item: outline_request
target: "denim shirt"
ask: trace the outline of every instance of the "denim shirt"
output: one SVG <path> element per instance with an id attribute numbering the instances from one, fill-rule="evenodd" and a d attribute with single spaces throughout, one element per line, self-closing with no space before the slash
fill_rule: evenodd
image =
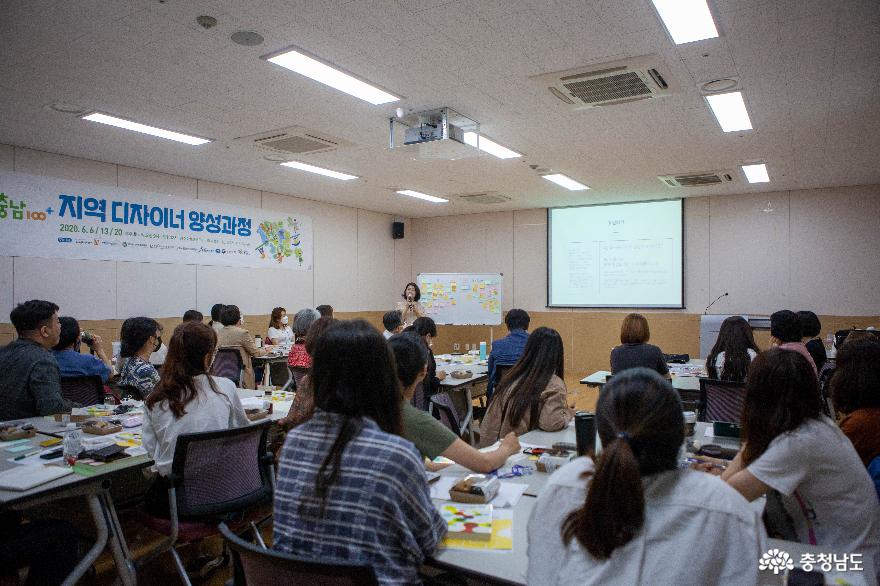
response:
<path id="1" fill-rule="evenodd" d="M 529 336 L 528 332 L 522 329 L 518 329 L 510 332 L 507 336 L 496 341 L 492 345 L 492 350 L 489 355 L 488 360 L 488 371 L 487 400 L 491 399 L 496 382 L 497 384 L 495 370 L 497 365 L 513 365 L 518 361 L 523 352 Z"/>

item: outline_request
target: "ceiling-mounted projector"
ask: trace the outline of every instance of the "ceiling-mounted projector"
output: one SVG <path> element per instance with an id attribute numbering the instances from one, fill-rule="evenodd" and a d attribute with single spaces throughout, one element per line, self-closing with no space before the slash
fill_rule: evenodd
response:
<path id="1" fill-rule="evenodd" d="M 479 123 L 446 107 L 409 114 L 403 117 L 390 118 L 390 148 L 418 145 L 420 158 L 454 160 L 460 158 L 478 156 L 480 151 L 474 147 L 475 137 L 479 135 Z M 400 145 L 400 127 L 403 127 L 403 144 Z M 467 141 L 469 132 L 473 140 Z"/>

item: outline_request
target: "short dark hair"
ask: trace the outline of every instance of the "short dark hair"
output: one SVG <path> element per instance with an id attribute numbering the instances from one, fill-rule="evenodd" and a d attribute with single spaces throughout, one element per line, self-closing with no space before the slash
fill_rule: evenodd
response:
<path id="1" fill-rule="evenodd" d="M 868 338 L 844 343 L 837 354 L 835 370 L 830 383 L 830 388 L 835 408 L 842 413 L 850 413 L 858 409 L 880 407 L 880 343 L 875 339 Z"/>
<path id="2" fill-rule="evenodd" d="M 222 316 L 222 312 L 226 305 L 219 303 L 217 303 L 212 306 L 210 313 L 212 321 L 219 322 Z"/>
<path id="3" fill-rule="evenodd" d="M 221 313 L 220 321 L 224 326 L 237 325 L 241 319 L 241 313 L 239 309 L 236 305 L 225 305 Z"/>
<path id="4" fill-rule="evenodd" d="M 191 309 L 185 312 L 182 319 L 183 322 L 196 321 L 201 322 L 204 318 L 203 314 L 197 310 Z"/>
<path id="5" fill-rule="evenodd" d="M 406 299 L 406 290 L 411 284 L 415 290 L 415 295 L 412 301 L 419 301 L 421 297 L 421 292 L 419 286 L 415 282 L 407 283 L 402 294 L 402 298 Z"/>
<path id="6" fill-rule="evenodd" d="M 433 337 L 437 337 L 437 330 L 436 325 L 433 319 L 428 317 L 419 317 L 412 323 L 413 330 L 420 336 L 430 335 Z"/>
<path id="7" fill-rule="evenodd" d="M 821 331 L 821 323 L 817 315 L 811 311 L 798 311 L 797 314 L 801 323 L 802 331 L 802 337 L 806 337 L 813 338 L 820 335 Z"/>
<path id="8" fill-rule="evenodd" d="M 524 330 L 528 329 L 530 322 L 530 316 L 525 310 L 519 309 L 512 309 L 505 315 L 505 323 L 509 331 L 520 329 Z"/>
<path id="9" fill-rule="evenodd" d="M 332 306 L 328 304 L 323 304 L 314 308 L 317 310 L 321 317 L 333 317 L 334 310 Z"/>
<path id="10" fill-rule="evenodd" d="M 58 310 L 60 308 L 54 303 L 43 300 L 30 300 L 17 305 L 10 313 L 10 320 L 19 335 L 36 330 L 46 324 Z"/>
<path id="11" fill-rule="evenodd" d="M 120 337 L 120 357 L 132 357 L 148 340 L 150 336 L 154 336 L 158 329 L 161 333 L 162 327 L 155 319 L 147 317 L 133 317 L 125 320 L 121 326 Z"/>
<path id="12" fill-rule="evenodd" d="M 58 344 L 52 348 L 53 350 L 60 351 L 72 346 L 79 339 L 81 330 L 78 322 L 75 318 L 67 316 L 59 317 L 59 321 L 61 326 L 61 331 Z"/>
<path id="13" fill-rule="evenodd" d="M 384 314 L 382 319 L 383 323 L 385 329 L 390 332 L 394 330 L 400 326 L 403 322 L 402 315 L 399 310 L 392 310 Z"/>
<path id="14" fill-rule="evenodd" d="M 408 387 L 413 384 L 418 376 L 429 361 L 428 349 L 421 338 L 413 332 L 409 332 L 394 336 L 388 340 L 388 345 L 391 349 L 395 357 L 397 377 L 403 387 Z"/>
<path id="15" fill-rule="evenodd" d="M 800 342 L 803 336 L 802 323 L 797 314 L 790 310 L 781 310 L 771 314 L 771 325 L 770 329 L 771 335 L 783 343 L 794 342 Z"/>

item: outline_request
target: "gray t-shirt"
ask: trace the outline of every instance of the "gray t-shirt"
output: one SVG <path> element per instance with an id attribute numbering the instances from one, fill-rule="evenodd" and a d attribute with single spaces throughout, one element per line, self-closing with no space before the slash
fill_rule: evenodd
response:
<path id="1" fill-rule="evenodd" d="M 872 481 L 851 442 L 833 422 L 823 415 L 818 419 L 809 419 L 793 431 L 776 437 L 764 453 L 747 467 L 754 476 L 781 494 L 784 507 L 792 519 L 799 542 L 814 543 L 840 553 L 861 553 L 864 557 L 873 559 L 875 568 L 880 568 L 880 508 Z"/>
<path id="2" fill-rule="evenodd" d="M 612 373 L 617 373 L 630 368 L 643 367 L 654 370 L 663 375 L 667 374 L 669 370 L 664 358 L 662 351 L 656 346 L 645 343 L 638 344 L 622 344 L 612 349 L 610 360 Z"/>
<path id="3" fill-rule="evenodd" d="M 572 511 L 584 505 L 589 478 L 583 474 L 594 470 L 593 461 L 586 457 L 580 457 L 553 473 L 537 501 L 528 526 L 528 584 L 578 585 L 635 584 L 679 585 L 692 584 L 716 584 L 754 586 L 758 579 L 758 560 L 766 548 L 766 535 L 758 513 L 737 491 L 716 477 L 691 470 L 668 471 L 643 478 L 645 505 L 644 525 L 630 542 L 614 550 L 608 560 L 597 560 L 575 540 L 564 544 L 561 535 L 562 523 Z"/>

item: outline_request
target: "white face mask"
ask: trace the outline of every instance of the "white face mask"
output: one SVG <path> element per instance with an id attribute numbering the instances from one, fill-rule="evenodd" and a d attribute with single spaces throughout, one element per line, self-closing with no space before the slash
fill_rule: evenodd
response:
<path id="1" fill-rule="evenodd" d="M 287 317 L 286 315 L 281 318 L 280 323 L 283 325 L 287 325 L 289 321 L 288 316 Z"/>

